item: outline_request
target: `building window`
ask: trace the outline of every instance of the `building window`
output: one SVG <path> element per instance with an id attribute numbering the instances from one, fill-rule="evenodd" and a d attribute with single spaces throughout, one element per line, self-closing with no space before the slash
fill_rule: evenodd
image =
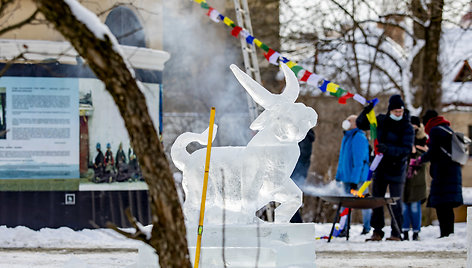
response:
<path id="1" fill-rule="evenodd" d="M 146 47 L 145 33 L 142 25 L 135 13 L 130 9 L 124 6 L 120 6 L 113 9 L 108 15 L 104 23 L 109 27 L 111 31 L 115 36 L 120 44 L 125 45 L 139 47 Z"/>

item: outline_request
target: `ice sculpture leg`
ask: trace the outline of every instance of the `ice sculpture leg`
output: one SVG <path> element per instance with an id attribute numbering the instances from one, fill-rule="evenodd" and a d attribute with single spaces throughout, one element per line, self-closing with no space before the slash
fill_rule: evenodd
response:
<path id="1" fill-rule="evenodd" d="M 294 182 L 290 179 L 286 180 L 284 186 L 280 188 L 280 190 L 274 193 L 274 199 L 281 203 L 275 210 L 275 223 L 285 223 L 289 222 L 298 209 L 302 206 L 302 192 Z"/>

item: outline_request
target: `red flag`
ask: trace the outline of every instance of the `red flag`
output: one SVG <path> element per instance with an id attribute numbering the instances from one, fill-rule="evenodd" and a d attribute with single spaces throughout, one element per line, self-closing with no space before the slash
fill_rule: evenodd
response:
<path id="1" fill-rule="evenodd" d="M 349 209 L 348 208 L 344 208 L 344 209 L 340 215 L 340 217 L 347 215 L 348 215 Z"/>
<path id="2" fill-rule="evenodd" d="M 265 52 L 264 55 L 268 62 L 270 58 L 275 52 L 273 49 L 269 48 L 269 50 L 266 54 Z"/>
<path id="3" fill-rule="evenodd" d="M 237 37 L 242 30 L 242 28 L 238 26 L 235 26 L 231 32 L 231 36 L 232 35 L 235 37 Z"/>
<path id="4" fill-rule="evenodd" d="M 215 9 L 211 7 L 210 6 L 209 10 L 206 15 L 209 16 L 210 16 L 211 12 Z"/>
<path id="5" fill-rule="evenodd" d="M 301 79 L 300 80 L 300 81 L 307 82 L 308 79 L 312 73 L 306 70 L 305 71 L 305 72 Z"/>
<path id="6" fill-rule="evenodd" d="M 349 92 L 347 92 L 347 94 L 343 96 L 338 99 L 338 103 L 342 104 L 346 104 L 347 100 L 348 99 L 353 97 L 355 95 Z"/>
<path id="7" fill-rule="evenodd" d="M 269 48 L 268 52 L 263 54 L 265 57 L 270 63 L 278 66 L 279 65 L 278 61 L 280 56 L 280 53 L 277 52 L 270 48 Z"/>

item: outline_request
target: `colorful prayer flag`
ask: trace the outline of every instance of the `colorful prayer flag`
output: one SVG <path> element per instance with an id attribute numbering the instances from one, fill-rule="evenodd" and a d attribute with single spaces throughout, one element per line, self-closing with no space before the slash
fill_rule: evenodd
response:
<path id="1" fill-rule="evenodd" d="M 254 40 L 254 44 L 258 47 L 260 47 L 262 44 L 262 42 L 256 38 Z"/>
<path id="2" fill-rule="evenodd" d="M 264 54 L 265 57 L 271 64 L 279 66 L 278 60 L 281 54 L 271 49 L 269 49 L 269 52 Z"/>
<path id="3" fill-rule="evenodd" d="M 377 154 L 372 162 L 372 164 L 371 164 L 369 169 L 372 171 L 375 171 L 383 157 L 383 154 Z"/>
<path id="4" fill-rule="evenodd" d="M 322 85 L 319 87 L 322 92 L 326 92 L 327 90 L 327 85 L 331 82 L 328 80 L 324 80 Z"/>
<path id="5" fill-rule="evenodd" d="M 365 98 L 362 96 L 356 93 L 353 97 L 353 99 L 357 101 L 363 105 L 365 105 L 367 103 Z"/>
<path id="6" fill-rule="evenodd" d="M 308 78 L 313 74 L 307 70 L 304 71 L 306 72 L 304 72 L 302 77 L 301 77 L 300 81 L 307 82 Z"/>
<path id="7" fill-rule="evenodd" d="M 231 36 L 232 35 L 235 37 L 237 37 L 242 30 L 242 28 L 238 26 L 235 26 L 231 32 Z"/>
<path id="8" fill-rule="evenodd" d="M 223 21 L 226 25 L 232 27 L 230 26 L 234 25 L 234 22 L 230 19 L 228 17 L 224 17 Z"/>
<path id="9" fill-rule="evenodd" d="M 304 69 L 302 68 L 304 67 L 302 67 L 298 65 L 294 65 L 294 67 L 293 65 L 290 69 L 296 74 L 294 75 L 298 77 L 299 72 Z"/>
<path id="10" fill-rule="evenodd" d="M 322 77 L 314 73 L 310 75 L 307 81 L 307 84 L 317 87 L 318 87 L 319 81 L 322 80 Z"/>
<path id="11" fill-rule="evenodd" d="M 338 98 L 339 98 L 344 95 L 347 91 L 339 87 L 338 87 L 336 92 L 332 93 L 334 92 L 330 92 L 330 95 L 334 96 Z"/>
<path id="12" fill-rule="evenodd" d="M 326 88 L 328 92 L 335 93 L 336 93 L 336 92 L 339 87 L 340 86 L 334 83 L 330 82 L 327 86 Z"/>
<path id="13" fill-rule="evenodd" d="M 371 100 L 366 101 L 369 103 L 373 103 L 374 106 L 378 104 L 379 100 L 378 98 L 375 98 Z"/>
<path id="14" fill-rule="evenodd" d="M 282 57 L 281 60 L 283 63 L 286 63 L 290 61 L 290 60 L 285 57 Z"/>
<path id="15" fill-rule="evenodd" d="M 285 64 L 291 69 L 294 65 L 295 67 L 296 63 L 292 61 L 289 61 Z"/>
<path id="16" fill-rule="evenodd" d="M 218 11 L 211 7 L 210 6 L 209 12 L 208 10 L 207 16 L 209 16 L 211 20 L 217 23 L 221 20 L 218 18 L 220 14 Z"/>
<path id="17" fill-rule="evenodd" d="M 262 49 L 267 52 L 268 52 L 270 48 L 265 44 L 263 42 L 260 47 Z"/>
<path id="18" fill-rule="evenodd" d="M 347 94 L 343 96 L 338 99 L 338 103 L 342 104 L 346 104 L 347 103 L 347 99 L 351 98 L 355 95 L 349 92 L 347 92 Z"/>

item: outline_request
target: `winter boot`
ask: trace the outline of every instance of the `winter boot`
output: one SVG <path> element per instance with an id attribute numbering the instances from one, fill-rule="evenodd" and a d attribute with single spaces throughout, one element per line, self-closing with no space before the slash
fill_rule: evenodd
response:
<path id="1" fill-rule="evenodd" d="M 411 238 L 415 241 L 418 241 L 419 239 L 419 232 L 414 232 L 413 234 L 413 238 Z"/>
<path id="2" fill-rule="evenodd" d="M 403 231 L 403 240 L 404 240 L 408 241 L 409 239 L 409 232 L 407 231 Z"/>
<path id="3" fill-rule="evenodd" d="M 395 236 L 391 236 L 385 239 L 388 241 L 402 241 L 402 238 L 400 237 Z"/>
<path id="4" fill-rule="evenodd" d="M 383 232 L 381 233 L 377 232 L 374 230 L 372 237 L 365 240 L 366 242 L 375 241 L 382 241 L 383 236 Z"/>

